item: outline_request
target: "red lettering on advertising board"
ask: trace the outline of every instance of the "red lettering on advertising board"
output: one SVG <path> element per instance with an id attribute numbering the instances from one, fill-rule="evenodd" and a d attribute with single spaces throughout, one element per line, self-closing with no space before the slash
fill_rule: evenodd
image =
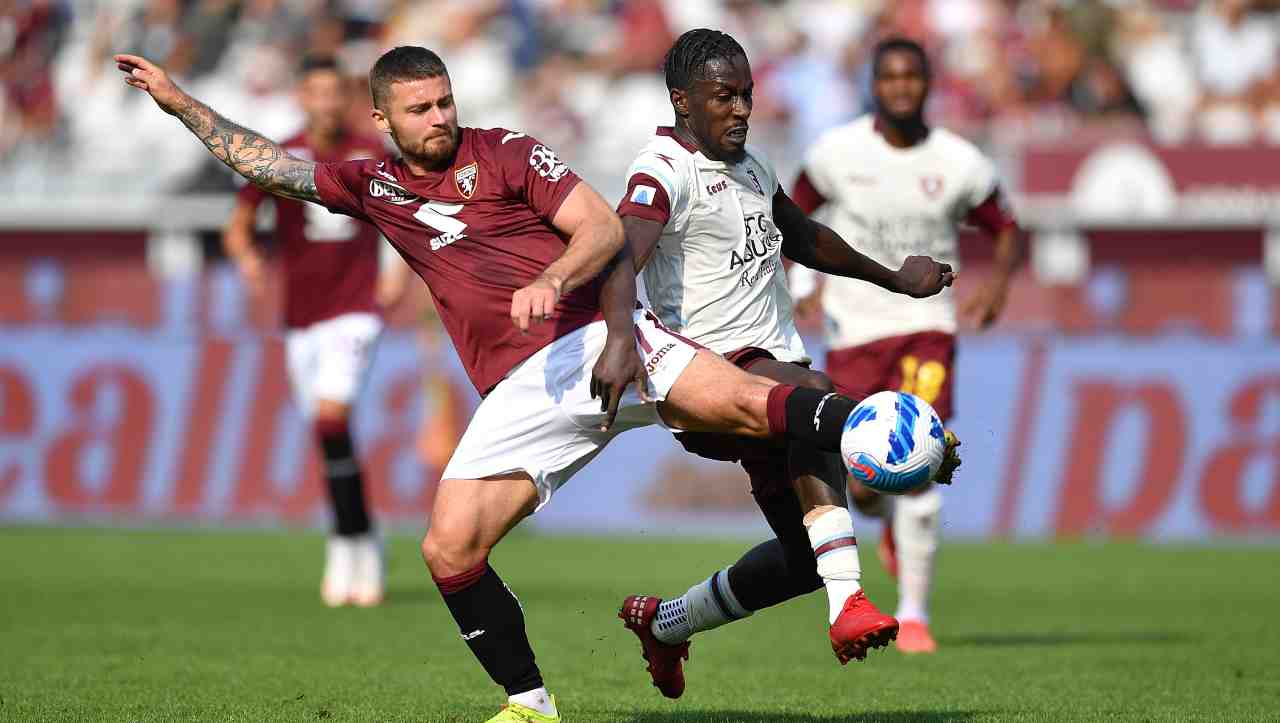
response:
<path id="1" fill-rule="evenodd" d="M 1055 528 L 1058 535 L 1076 535 L 1094 532 L 1134 535 L 1141 533 L 1156 520 L 1170 502 L 1181 473 L 1187 438 L 1186 424 L 1176 391 L 1167 384 L 1143 384 L 1130 386 L 1099 381 L 1082 381 L 1075 385 L 1076 414 L 1063 465 L 1064 470 Z M 1144 413 L 1147 429 L 1145 448 L 1125 451 L 1142 457 L 1140 477 L 1125 504 L 1108 506 L 1102 500 L 1102 481 L 1111 433 L 1121 413 L 1134 407 Z"/>
<path id="2" fill-rule="evenodd" d="M 0 439 L 15 437 L 21 439 L 29 439 L 34 430 L 35 420 L 35 407 L 32 393 L 25 377 L 16 369 L 0 366 Z M 20 464 L 16 462 L 0 464 L 0 495 L 9 491 L 17 482 L 21 474 Z"/>
<path id="3" fill-rule="evenodd" d="M 321 490 L 319 453 L 308 434 L 305 451 L 290 469 L 294 476 L 288 480 L 272 480 L 272 467 L 282 412 L 291 402 L 285 367 L 284 345 L 277 339 L 262 342 L 251 409 L 245 419 L 236 421 L 243 432 L 236 490 L 232 497 L 233 514 L 237 516 L 251 516 L 263 513 L 298 518 L 310 513 L 319 501 Z"/>
<path id="4" fill-rule="evenodd" d="M 152 392 L 136 370 L 118 364 L 91 368 L 76 378 L 70 387 L 68 403 L 70 412 L 65 430 L 51 442 L 45 453 L 44 474 L 50 499 L 61 508 L 80 508 L 103 506 L 118 508 L 136 507 L 140 503 L 139 492 L 148 454 L 155 410 Z M 98 485 L 83 477 L 86 456 L 95 445 L 104 445 L 109 452 L 104 481 Z M 114 414 L 105 420 L 101 408 L 112 393 L 118 396 Z"/>
<path id="5" fill-rule="evenodd" d="M 207 339 L 202 342 L 199 366 L 192 380 L 185 434 L 174 492 L 173 511 L 178 514 L 195 512 L 203 502 L 208 489 L 211 454 L 216 445 L 218 427 L 227 419 L 222 406 L 231 372 L 234 346 L 226 341 Z"/>
<path id="6" fill-rule="evenodd" d="M 1234 394 L 1229 405 L 1231 441 L 1219 448 L 1208 457 L 1198 483 L 1200 505 L 1212 525 L 1218 529 L 1235 532 L 1280 531 L 1280 437 L 1261 437 L 1258 428 L 1266 401 L 1280 402 L 1280 377 L 1267 377 L 1247 384 Z M 1244 498 L 1244 478 L 1250 462 L 1269 456 L 1272 478 L 1268 498 L 1258 509 L 1249 509 Z"/>

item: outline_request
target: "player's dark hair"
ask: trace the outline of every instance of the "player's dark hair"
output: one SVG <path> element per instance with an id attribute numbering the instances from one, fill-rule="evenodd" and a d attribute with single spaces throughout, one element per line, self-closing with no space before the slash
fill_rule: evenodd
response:
<path id="1" fill-rule="evenodd" d="M 341 69 L 337 61 L 333 56 L 325 55 L 305 55 L 299 66 L 299 77 L 304 76 L 312 72 L 321 71 L 330 71 L 336 73 L 341 74 Z"/>
<path id="2" fill-rule="evenodd" d="M 916 41 L 902 37 L 892 37 L 878 42 L 873 50 L 872 68 L 873 76 L 878 78 L 883 57 L 891 52 L 908 52 L 916 55 L 919 59 L 925 80 L 931 79 L 931 70 L 928 56 L 923 47 Z"/>
<path id="3" fill-rule="evenodd" d="M 434 52 L 421 46 L 398 46 L 384 53 L 375 63 L 369 74 L 369 82 L 374 106 L 383 111 L 390 94 L 390 86 L 395 83 L 449 75 L 443 60 Z"/>
<path id="4" fill-rule="evenodd" d="M 739 56 L 746 57 L 744 49 L 733 37 L 721 31 L 702 28 L 688 31 L 680 36 L 666 54 L 664 61 L 664 73 L 667 88 L 687 90 L 693 81 L 703 77 L 707 63 L 714 60 L 731 60 Z"/>

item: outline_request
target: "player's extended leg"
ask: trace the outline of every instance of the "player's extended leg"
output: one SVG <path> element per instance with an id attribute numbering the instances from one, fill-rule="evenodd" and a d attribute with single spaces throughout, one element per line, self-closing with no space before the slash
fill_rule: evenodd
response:
<path id="1" fill-rule="evenodd" d="M 755 438 L 782 438 L 801 441 L 828 452 L 838 452 L 844 424 L 856 404 L 842 395 L 786 384 L 745 372 L 713 352 L 701 348 L 682 371 L 659 406 L 659 411 L 665 423 L 673 429 L 725 433 Z"/>
<path id="2" fill-rule="evenodd" d="M 539 497 L 531 477 L 522 472 L 478 480 L 444 479 L 437 491 L 428 532 L 422 542 L 422 555 L 446 604 L 459 627 L 463 639 L 494 682 L 505 688 L 510 701 L 557 721 L 554 703 L 545 688 L 526 633 L 522 606 L 487 561 L 490 551 L 517 523 L 536 509 Z"/>
<path id="3" fill-rule="evenodd" d="M 898 575 L 898 564 L 893 532 L 894 497 L 882 494 L 863 485 L 853 475 L 848 475 L 847 479 L 849 494 L 849 506 L 851 510 L 855 509 L 862 515 L 880 520 L 882 524 L 882 534 L 877 550 L 879 558 L 886 572 L 895 579 Z"/>
<path id="4" fill-rule="evenodd" d="M 850 514 L 846 506 L 843 491 L 846 469 L 836 453 L 822 451 L 809 442 L 794 440 L 787 447 L 787 464 L 780 470 L 746 464 L 757 499 L 771 495 L 779 487 L 790 487 L 797 498 L 808 547 L 828 596 L 830 633 L 833 649 L 841 662 L 864 659 L 869 648 L 886 646 L 897 635 L 898 621 L 876 609 L 861 591 L 859 557 Z M 763 358 L 747 367 L 751 374 L 828 394 L 835 390 L 827 375 L 796 365 Z M 763 575 L 753 582 L 746 574 L 731 575 L 735 590 L 753 583 L 759 588 L 768 589 L 773 581 Z M 794 535 L 779 537 L 780 543 L 799 547 Z"/>
<path id="5" fill-rule="evenodd" d="M 838 450 L 839 436 L 829 437 L 837 419 L 840 430 L 854 403 L 833 393 L 828 378 L 799 366 L 764 358 L 750 365 L 750 375 L 718 357 L 707 359 L 703 351 L 686 370 L 668 395 L 663 417 L 671 426 L 700 431 L 738 425 L 733 431 L 760 436 L 750 417 L 764 410 L 771 435 L 785 430 L 791 418 L 801 422 L 790 427 L 800 432 L 785 450 L 765 448 L 745 464 L 758 500 L 778 500 L 777 511 L 761 507 L 779 537 L 753 548 L 737 563 L 689 589 L 685 595 L 669 601 L 650 596 L 630 596 L 624 601 L 620 616 L 640 639 L 654 684 L 666 697 L 679 697 L 685 688 L 681 659 L 687 659 L 689 637 L 825 585 L 829 592 L 831 615 L 833 647 L 842 662 L 864 658 L 867 647 L 886 645 L 897 632 L 897 622 L 875 610 L 859 589 L 860 568 L 850 515 L 838 490 L 843 483 L 844 469 L 837 455 L 819 449 L 821 443 Z M 699 382 L 720 382 L 723 388 L 696 387 Z M 697 381 L 680 389 L 681 382 Z"/>
<path id="6" fill-rule="evenodd" d="M 786 484 L 787 466 L 785 456 L 778 454 L 742 462 L 752 479 L 752 491 L 776 537 L 755 546 L 734 563 L 689 588 L 684 595 L 670 599 L 634 594 L 624 600 L 620 615 L 627 627 L 639 637 L 653 683 L 665 697 L 681 697 L 685 686 L 682 659 L 687 659 L 691 636 L 749 616 L 755 611 L 819 589 L 823 585 L 802 519 L 803 513 L 795 492 Z"/>

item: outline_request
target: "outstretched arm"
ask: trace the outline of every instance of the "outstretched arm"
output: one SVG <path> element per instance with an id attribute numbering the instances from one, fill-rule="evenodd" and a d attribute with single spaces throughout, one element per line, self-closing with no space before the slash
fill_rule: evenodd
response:
<path id="1" fill-rule="evenodd" d="M 120 54 L 114 56 L 118 68 L 126 73 L 125 82 L 150 94 L 160 108 L 181 120 L 192 133 L 198 137 L 216 158 L 257 186 L 273 194 L 319 203 L 314 173 L 314 163 L 291 156 L 278 144 L 223 117 L 179 88 L 160 67 L 140 56 Z"/>
<path id="2" fill-rule="evenodd" d="M 773 199 L 774 220 L 783 236 L 783 254 L 788 258 L 807 267 L 830 274 L 864 280 L 891 291 L 921 298 L 936 294 L 953 282 L 955 276 L 949 264 L 939 263 L 926 256 L 909 256 L 898 271 L 891 270 L 854 249 L 830 228 L 809 218 L 786 193 L 779 189 Z"/>

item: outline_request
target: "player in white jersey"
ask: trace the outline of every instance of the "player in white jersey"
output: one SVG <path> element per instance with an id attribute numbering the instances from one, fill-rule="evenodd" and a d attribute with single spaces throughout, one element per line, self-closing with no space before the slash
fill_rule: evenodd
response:
<path id="1" fill-rule="evenodd" d="M 916 256 L 895 272 L 857 252 L 827 228 L 808 219 L 781 188 L 771 164 L 746 139 L 753 84 L 745 52 L 731 37 L 713 30 L 693 30 L 678 39 L 666 58 L 666 77 L 676 118 L 675 127 L 660 129 L 630 168 L 627 193 L 619 209 L 638 268 L 642 268 L 652 308 L 668 328 L 716 351 L 750 372 L 790 384 L 832 391 L 831 381 L 807 368 L 809 358 L 794 323 L 782 256 L 833 273 L 872 282 L 890 293 L 930 296 L 951 283 L 950 267 Z M 751 550 L 740 560 L 672 601 L 644 595 L 626 598 L 620 615 L 641 641 L 654 683 L 667 697 L 678 697 L 684 689 L 682 658 L 687 655 L 688 637 L 825 586 L 828 594 L 831 644 L 841 662 L 864 659 L 869 648 L 887 645 L 897 633 L 898 622 L 877 610 L 861 591 L 856 541 L 843 493 L 845 473 L 839 457 L 804 444 L 755 444 L 719 435 L 681 433 L 686 449 L 715 459 L 740 460 L 751 478 L 753 494 L 777 536 Z"/>
<path id="2" fill-rule="evenodd" d="M 957 264 L 957 227 L 962 221 L 978 227 L 995 238 L 995 262 L 988 282 L 963 309 L 983 328 L 996 320 L 1005 303 L 1009 281 L 1022 251 L 1018 228 L 1002 199 L 993 165 L 974 145 L 945 129 L 928 127 L 922 115 L 930 78 L 927 56 L 917 42 L 894 38 L 878 44 L 873 59 L 873 88 L 877 111 L 824 133 L 810 148 L 792 196 L 807 213 L 823 208 L 823 218 L 867 255 L 890 266 L 913 254 L 928 254 L 953 265 Z M 812 288 L 801 308 L 819 305 L 827 318 L 827 372 L 840 391 L 856 399 L 885 388 L 911 392 L 931 403 L 945 421 L 952 415 L 952 365 L 955 353 L 956 305 L 950 288 L 937 296 L 908 302 L 869 285 L 835 277 L 811 280 L 808 268 L 791 272 L 794 289 Z M 899 577 L 899 604 L 896 614 L 902 625 L 897 645 L 903 652 L 933 652 L 937 647 L 928 627 L 927 600 L 937 543 L 941 493 L 933 485 L 914 497 L 884 498 L 851 480 L 854 502 L 862 511 L 887 519 L 880 551 L 889 571 Z"/>

